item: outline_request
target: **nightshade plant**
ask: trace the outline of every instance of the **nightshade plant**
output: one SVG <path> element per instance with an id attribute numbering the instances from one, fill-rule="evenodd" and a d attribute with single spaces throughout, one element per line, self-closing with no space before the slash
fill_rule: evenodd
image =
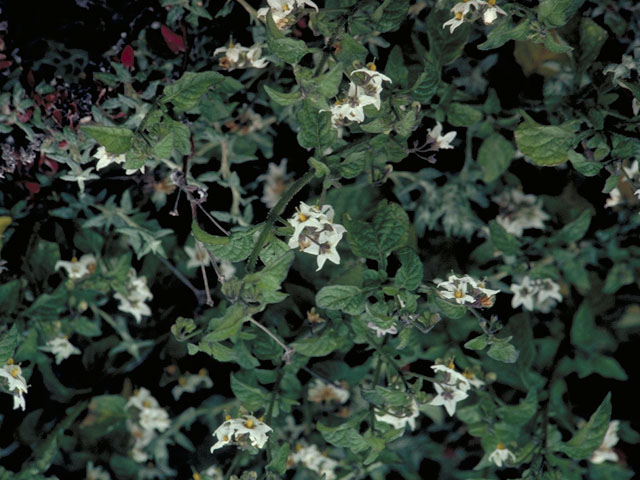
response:
<path id="1" fill-rule="evenodd" d="M 24 61 L 12 46 L 12 23 L 0 23 L 1 124 L 0 203 L 0 479 L 296 478 L 353 479 L 627 479 L 633 477 L 632 445 L 640 440 L 623 399 L 627 370 L 621 351 L 640 331 L 639 249 L 640 147 L 640 12 L 632 0 L 449 1 L 445 0 L 227 0 L 162 0 L 149 6 L 156 20 L 137 24 L 99 58 L 51 41 L 41 59 Z"/>

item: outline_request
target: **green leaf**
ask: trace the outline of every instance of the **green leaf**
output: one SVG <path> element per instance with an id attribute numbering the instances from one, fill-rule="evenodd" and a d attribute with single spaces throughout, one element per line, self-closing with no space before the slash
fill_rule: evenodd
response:
<path id="1" fill-rule="evenodd" d="M 316 78 L 317 92 L 327 98 L 333 98 L 338 94 L 343 74 L 343 67 L 342 63 L 336 63 L 330 70 Z"/>
<path id="2" fill-rule="evenodd" d="M 55 270 L 55 265 L 60 259 L 59 247 L 57 243 L 46 241 L 42 239 L 38 239 L 37 243 L 28 260 L 28 273 L 37 280 L 41 281 L 47 279 Z"/>
<path id="3" fill-rule="evenodd" d="M 322 308 L 334 310 L 340 310 L 352 315 L 359 315 L 364 309 L 364 302 L 365 298 L 361 289 L 357 286 L 343 285 L 324 286 L 316 295 L 315 300 L 317 305 Z"/>
<path id="4" fill-rule="evenodd" d="M 99 126 L 80 126 L 81 131 L 95 139 L 100 144 L 105 147 L 108 153 L 115 155 L 119 155 L 125 153 L 130 149 L 132 140 L 134 135 L 132 131 L 126 128 L 106 126 Z"/>
<path id="5" fill-rule="evenodd" d="M 536 390 L 531 389 L 523 400 L 517 405 L 506 405 L 499 408 L 496 413 L 503 421 L 511 425 L 523 426 L 534 416 L 538 409 L 538 399 Z"/>
<path id="6" fill-rule="evenodd" d="M 336 54 L 337 59 L 345 65 L 345 68 L 350 69 L 355 61 L 362 63 L 364 63 L 368 54 L 368 50 L 351 36 L 347 34 L 343 34 L 339 43 L 339 50 Z"/>
<path id="7" fill-rule="evenodd" d="M 269 397 L 268 393 L 264 389 L 244 383 L 238 379 L 232 372 L 230 375 L 230 385 L 234 395 L 248 411 L 256 411 L 268 405 Z"/>
<path id="8" fill-rule="evenodd" d="M 9 359 L 13 357 L 15 349 L 16 349 L 18 340 L 18 330 L 16 325 L 14 324 L 9 331 L 4 333 L 0 339 L 0 365 L 5 365 Z"/>
<path id="9" fill-rule="evenodd" d="M 216 236 L 209 234 L 200 228 L 198 224 L 194 221 L 192 224 L 192 231 L 197 240 L 201 241 L 216 257 L 233 262 L 237 262 L 245 260 L 251 253 L 254 243 L 254 231 L 234 232 L 229 237 L 223 236 Z"/>
<path id="10" fill-rule="evenodd" d="M 289 38 L 282 38 L 278 39 L 272 39 L 268 41 L 269 48 L 277 57 L 289 64 L 297 64 L 303 56 L 307 54 L 309 51 L 305 42 L 301 40 L 296 40 Z"/>
<path id="11" fill-rule="evenodd" d="M 593 373 L 595 373 L 605 378 L 609 378 L 621 381 L 625 381 L 628 380 L 628 376 L 625 370 L 615 358 L 605 355 L 595 355 L 589 354 L 587 358 L 576 360 L 576 368 L 579 378 L 583 378 Z"/>
<path id="12" fill-rule="evenodd" d="M 169 159 L 173 156 L 179 160 L 184 155 L 188 155 L 191 151 L 191 132 L 188 126 L 182 123 L 165 116 L 163 119 L 163 126 L 167 133 L 155 144 L 152 150 L 154 156 L 160 159 Z M 125 163 L 125 168 L 128 166 Z"/>
<path id="13" fill-rule="evenodd" d="M 428 103 L 433 96 L 437 91 L 438 86 L 440 79 L 440 72 L 436 65 L 432 62 L 427 60 L 424 65 L 424 69 L 415 82 L 410 91 L 414 99 L 422 103 Z"/>
<path id="14" fill-rule="evenodd" d="M 267 464 L 266 469 L 273 471 L 280 475 L 284 475 L 287 469 L 287 461 L 289 456 L 290 450 L 290 446 L 287 442 L 277 447 L 271 449 L 271 461 Z M 273 440 L 269 440 L 270 442 Z"/>
<path id="15" fill-rule="evenodd" d="M 369 446 L 362 436 L 351 426 L 345 423 L 337 427 L 330 427 L 318 422 L 317 427 L 318 431 L 320 431 L 325 441 L 335 446 L 347 448 L 357 454 L 365 451 L 369 449 Z"/>
<path id="16" fill-rule="evenodd" d="M 466 127 L 471 126 L 481 121 L 483 116 L 482 112 L 473 106 L 456 102 L 452 102 L 449 106 L 447 113 L 448 122 L 455 127 Z"/>
<path id="17" fill-rule="evenodd" d="M 372 16 L 373 23 L 372 26 L 374 30 L 383 33 L 398 30 L 406 17 L 409 7 L 409 0 L 385 0 L 374 12 Z"/>
<path id="18" fill-rule="evenodd" d="M 488 344 L 486 334 L 481 335 L 476 337 L 466 342 L 464 345 L 465 348 L 473 350 L 483 350 Z"/>
<path id="19" fill-rule="evenodd" d="M 183 111 L 188 110 L 198 105 L 200 98 L 209 88 L 222 82 L 226 78 L 222 74 L 212 71 L 204 72 L 186 72 L 174 83 L 165 87 L 160 101 L 164 103 L 172 103 L 177 111 Z"/>
<path id="20" fill-rule="evenodd" d="M 507 170 L 515 154 L 515 149 L 511 143 L 498 133 L 494 133 L 483 141 L 478 152 L 478 161 L 483 171 L 483 181 L 486 183 L 491 182 L 499 178 L 502 173 Z"/>
<path id="21" fill-rule="evenodd" d="M 599 54 L 602 47 L 606 41 L 608 36 L 606 30 L 601 27 L 593 20 L 587 17 L 582 17 L 580 25 L 580 49 L 579 64 L 584 71 L 595 61 Z"/>
<path id="22" fill-rule="evenodd" d="M 564 26 L 577 11 L 584 2 L 584 0 L 541 0 L 541 1 L 538 7 L 538 19 L 548 27 L 553 28 Z"/>
<path id="23" fill-rule="evenodd" d="M 385 68 L 385 74 L 389 76 L 392 80 L 394 85 L 398 85 L 402 88 L 406 88 L 408 85 L 408 78 L 409 72 L 403 61 L 402 49 L 399 45 L 395 45 L 392 49 L 389 55 Z"/>
<path id="24" fill-rule="evenodd" d="M 87 417 L 82 423 L 80 427 L 81 435 L 92 443 L 119 428 L 124 427 L 129 416 L 126 406 L 127 401 L 122 395 L 102 395 L 91 398 L 88 408 L 89 412 Z"/>
<path id="25" fill-rule="evenodd" d="M 342 349 L 349 344 L 349 338 L 344 331 L 334 328 L 326 328 L 320 336 L 314 336 L 297 340 L 290 345 L 297 353 L 309 357 L 323 357 L 328 355 L 337 350 Z"/>
<path id="26" fill-rule="evenodd" d="M 462 53 L 469 37 L 471 30 L 470 24 L 464 23 L 452 32 L 448 28 L 443 28 L 443 24 L 447 21 L 452 18 L 453 14 L 449 8 L 432 8 L 429 13 L 426 20 L 427 32 L 429 43 L 429 56 L 440 66 L 448 65 L 458 58 Z"/>
<path id="27" fill-rule="evenodd" d="M 422 281 L 423 277 L 423 266 L 417 254 L 412 250 L 408 248 L 404 248 L 396 253 L 401 263 L 401 267 L 398 270 L 394 279 L 394 283 L 400 288 L 404 288 L 412 291 L 418 288 Z"/>
<path id="28" fill-rule="evenodd" d="M 483 50 L 490 50 L 499 48 L 507 42 L 511 40 L 526 40 L 531 30 L 531 26 L 530 21 L 526 19 L 515 25 L 513 23 L 510 18 L 506 18 L 501 21 L 496 23 L 491 29 L 487 35 L 487 40 L 478 46 L 478 49 Z"/>
<path id="29" fill-rule="evenodd" d="M 382 261 L 394 250 L 404 245 L 408 239 L 409 223 L 408 215 L 400 205 L 383 200 L 379 203 L 372 222 L 365 222 L 361 220 L 353 220 L 346 214 L 343 220 L 347 231 L 347 237 L 353 252 L 359 256 Z"/>
<path id="30" fill-rule="evenodd" d="M 515 136 L 517 145 L 521 152 L 532 159 L 535 164 L 542 166 L 552 166 L 559 165 L 567 161 L 568 157 L 568 152 L 573 146 L 575 135 L 578 125 L 574 122 L 566 122 L 558 126 L 546 125 L 539 124 L 526 114 L 524 114 L 526 120 L 520 124 L 515 131 Z"/>
<path id="31" fill-rule="evenodd" d="M 491 236 L 491 240 L 495 247 L 501 251 L 506 255 L 517 255 L 520 251 L 520 242 L 515 236 L 509 233 L 497 221 L 493 220 L 489 222 L 489 227 Z"/>
<path id="32" fill-rule="evenodd" d="M 573 221 L 565 226 L 558 232 L 554 236 L 554 240 L 561 243 L 567 243 L 576 242 L 583 238 L 589 228 L 592 214 L 589 210 L 585 210 Z"/>
<path id="33" fill-rule="evenodd" d="M 464 305 L 456 304 L 450 302 L 442 298 L 438 295 L 434 295 L 433 298 L 435 304 L 445 317 L 455 320 L 461 319 L 466 313 L 466 308 Z"/>
<path id="34" fill-rule="evenodd" d="M 303 148 L 311 149 L 312 148 L 323 150 L 334 142 L 337 137 L 336 131 L 331 124 L 331 114 L 326 111 L 320 113 L 310 100 L 305 100 L 302 107 L 298 113 L 297 118 L 300 125 L 300 130 L 297 136 L 298 142 Z"/>
<path id="35" fill-rule="evenodd" d="M 100 336 L 102 332 L 98 322 L 83 316 L 79 316 L 72 320 L 71 325 L 73 331 L 79 334 L 90 338 Z"/>
<path id="36" fill-rule="evenodd" d="M 615 348 L 616 342 L 609 332 L 597 326 L 594 314 L 587 302 L 583 302 L 575 313 L 571 326 L 570 335 L 571 343 L 575 346 L 580 348 L 585 352 L 595 353 L 602 350 L 610 348 Z"/>
<path id="37" fill-rule="evenodd" d="M 515 346 L 510 343 L 510 339 L 502 339 L 494 338 L 493 342 L 487 352 L 488 356 L 493 359 L 501 362 L 508 363 L 514 363 L 518 360 L 519 353 Z"/>
<path id="38" fill-rule="evenodd" d="M 211 319 L 209 323 L 208 330 L 211 332 L 206 335 L 203 340 L 210 343 L 225 340 L 235 335 L 240 329 L 246 318 L 243 307 L 239 304 L 235 304 L 227 308 L 224 316 Z"/>
<path id="39" fill-rule="evenodd" d="M 15 279 L 0 285 L 0 311 L 4 315 L 11 315 L 20 302 L 21 299 L 20 294 L 20 280 Z"/>
<path id="40" fill-rule="evenodd" d="M 610 175 L 607 179 L 605 183 L 605 185 L 603 189 L 603 193 L 610 193 L 613 189 L 617 187 L 619 182 L 619 175 Z"/>
<path id="41" fill-rule="evenodd" d="M 581 174 L 587 177 L 591 177 L 597 175 L 600 171 L 603 166 L 599 163 L 586 160 L 584 156 L 578 153 L 573 150 L 568 150 L 568 158 L 574 168 Z"/>
<path id="42" fill-rule="evenodd" d="M 634 270 L 631 266 L 625 263 L 616 263 L 608 273 L 605 282 L 603 293 L 608 294 L 614 293 L 623 286 L 632 284 L 635 281 Z"/>
<path id="43" fill-rule="evenodd" d="M 589 420 L 568 442 L 559 444 L 557 450 L 565 453 L 571 458 L 575 460 L 580 460 L 588 458 L 602 443 L 610 420 L 611 412 L 610 392 L 605 398 L 596 411 Z"/>

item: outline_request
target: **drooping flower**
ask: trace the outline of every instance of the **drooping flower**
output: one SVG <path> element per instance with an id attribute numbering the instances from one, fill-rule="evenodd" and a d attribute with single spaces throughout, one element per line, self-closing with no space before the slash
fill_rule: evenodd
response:
<path id="1" fill-rule="evenodd" d="M 360 123 L 365 120 L 364 107 L 376 103 L 376 98 L 365 93 L 364 89 L 358 87 L 355 83 L 351 82 L 348 94 L 344 99 L 336 101 L 330 110 L 331 114 L 331 122 L 335 129 L 351 122 Z"/>
<path id="2" fill-rule="evenodd" d="M 287 160 L 283 159 L 278 166 L 274 163 L 269 163 L 267 174 L 259 175 L 257 180 L 264 181 L 263 194 L 261 201 L 269 208 L 274 208 L 287 187 L 291 175 L 287 173 Z"/>
<path id="3" fill-rule="evenodd" d="M 448 414 L 452 417 L 455 413 L 456 407 L 456 403 L 467 398 L 468 394 L 467 392 L 452 386 L 444 385 L 435 382 L 434 387 L 437 393 L 437 396 L 433 398 L 430 404 L 436 406 L 444 406 Z"/>
<path id="4" fill-rule="evenodd" d="M 620 421 L 616 420 L 612 420 L 609 424 L 601 445 L 595 450 L 590 458 L 590 463 L 599 464 L 608 461 L 618 462 L 619 458 L 618 455 L 612 448 L 618 443 L 619 439 L 617 433 Z"/>
<path id="5" fill-rule="evenodd" d="M 273 429 L 252 415 L 245 415 L 240 418 L 233 419 L 228 417 L 213 434 L 217 438 L 217 442 L 211 447 L 210 451 L 212 452 L 229 444 L 236 445 L 242 448 L 247 448 L 249 445 L 258 448 L 262 448 L 268 439 L 267 434 Z"/>
<path id="6" fill-rule="evenodd" d="M 356 69 L 351 72 L 351 78 L 364 79 L 357 83 L 351 81 L 348 96 L 352 97 L 357 95 L 362 96 L 368 96 L 374 99 L 373 105 L 379 110 L 381 106 L 381 100 L 380 95 L 382 91 L 382 83 L 387 82 L 392 83 L 392 79 L 376 70 L 376 66 L 373 62 L 369 62 L 365 68 Z"/>
<path id="7" fill-rule="evenodd" d="M 497 0 L 485 0 L 487 1 L 481 2 L 484 6 L 483 15 L 482 13 L 484 25 L 488 25 L 491 24 L 497 19 L 498 15 L 506 15 L 506 12 L 499 7 L 495 5 Z"/>
<path id="8" fill-rule="evenodd" d="M 397 334 L 398 331 L 396 326 L 395 325 L 391 325 L 390 327 L 385 329 L 378 326 L 373 322 L 369 322 L 367 325 L 369 328 L 375 331 L 378 338 L 383 337 L 383 336 L 388 334 L 393 335 Z"/>
<path id="9" fill-rule="evenodd" d="M 290 248 L 297 248 L 306 253 L 317 255 L 318 271 L 322 268 L 327 259 L 338 265 L 341 260 L 336 249 L 346 230 L 342 225 L 333 223 L 334 211 L 330 205 L 324 205 L 323 207 L 311 206 L 301 202 L 297 212 L 289 219 L 289 223 L 294 227 L 294 232 L 288 243 Z"/>
<path id="10" fill-rule="evenodd" d="M 14 405 L 13 410 L 20 408 L 24 411 L 26 408 L 26 403 L 24 398 L 24 394 L 27 393 L 28 387 L 25 379 L 22 375 L 22 371 L 20 365 L 15 364 L 11 357 L 4 366 L 0 370 L 0 385 L 5 391 L 13 396 Z"/>
<path id="11" fill-rule="evenodd" d="M 67 271 L 70 279 L 77 280 L 94 273 L 97 267 L 97 261 L 94 255 L 90 254 L 85 254 L 79 259 L 73 257 L 71 261 L 58 261 L 55 266 L 56 271 L 61 268 Z"/>
<path id="12" fill-rule="evenodd" d="M 319 379 L 314 379 L 311 386 L 308 391 L 308 400 L 315 403 L 323 403 L 336 402 L 342 404 L 346 403 L 350 397 L 349 391 L 345 388 L 340 388 Z"/>
<path id="13" fill-rule="evenodd" d="M 113 163 L 117 164 L 121 164 L 125 163 L 126 159 L 125 154 L 115 155 L 109 153 L 104 146 L 100 146 L 94 155 L 94 157 L 99 160 L 95 167 L 97 171 L 104 168 Z M 125 169 L 125 174 L 130 175 L 134 174 L 137 172 L 144 173 L 144 165 L 140 167 L 132 169 Z"/>
<path id="14" fill-rule="evenodd" d="M 209 255 L 203 246 L 196 240 L 195 247 L 185 246 L 184 249 L 187 254 L 188 258 L 187 267 L 188 269 L 203 266 L 210 266 L 210 259 Z"/>
<path id="15" fill-rule="evenodd" d="M 466 21 L 473 22 L 481 16 L 485 25 L 492 24 L 496 19 L 498 15 L 506 15 L 506 12 L 496 5 L 496 0 L 464 0 L 456 4 L 451 10 L 455 16 L 443 24 L 443 28 L 450 27 L 450 34 Z"/>
<path id="16" fill-rule="evenodd" d="M 501 468 L 505 464 L 508 462 L 513 463 L 516 459 L 515 455 L 501 443 L 498 443 L 495 450 L 489 455 L 488 460 L 494 463 L 497 467 Z"/>
<path id="17" fill-rule="evenodd" d="M 438 149 L 452 149 L 454 148 L 451 144 L 458 132 L 452 131 L 442 135 L 443 128 L 441 122 L 436 122 L 436 126 L 432 129 L 428 129 L 428 135 L 433 141 L 435 145 Z"/>
<path id="18" fill-rule="evenodd" d="M 60 364 L 64 360 L 72 355 L 81 354 L 82 351 L 69 342 L 68 337 L 64 335 L 61 335 L 48 341 L 45 347 L 40 347 L 40 350 L 55 354 L 56 364 Z"/>

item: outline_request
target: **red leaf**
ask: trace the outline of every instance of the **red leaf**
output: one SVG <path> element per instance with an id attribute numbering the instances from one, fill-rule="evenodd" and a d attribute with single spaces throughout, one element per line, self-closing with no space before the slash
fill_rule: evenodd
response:
<path id="1" fill-rule="evenodd" d="M 161 31 L 162 35 L 167 45 L 172 52 L 177 55 L 180 52 L 186 52 L 186 47 L 183 38 L 172 31 L 164 25 L 161 25 Z"/>
<path id="2" fill-rule="evenodd" d="M 33 109 L 28 109 L 27 111 L 21 114 L 17 115 L 17 119 L 21 122 L 25 123 L 26 122 L 32 117 L 33 113 Z"/>
<path id="3" fill-rule="evenodd" d="M 30 194 L 30 196 L 32 196 L 36 194 L 40 191 L 41 187 L 41 186 L 38 182 L 25 181 L 24 183 L 25 187 L 29 190 Z"/>
<path id="4" fill-rule="evenodd" d="M 121 62 L 125 67 L 129 69 L 133 67 L 134 63 L 134 52 L 133 48 L 129 45 L 127 45 L 122 52 L 121 57 Z"/>
<path id="5" fill-rule="evenodd" d="M 0 63 L 0 70 L 3 70 L 10 67 L 12 65 L 13 61 L 9 60 L 1 60 Z"/>

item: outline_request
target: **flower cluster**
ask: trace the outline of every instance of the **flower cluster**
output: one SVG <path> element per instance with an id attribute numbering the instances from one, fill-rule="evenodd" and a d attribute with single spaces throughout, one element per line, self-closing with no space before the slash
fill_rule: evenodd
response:
<path id="1" fill-rule="evenodd" d="M 497 18 L 498 14 L 506 16 L 506 12 L 496 5 L 496 0 L 464 0 L 455 5 L 451 10 L 455 16 L 443 24 L 443 28 L 449 27 L 451 33 L 466 21 L 473 22 L 481 16 L 485 25 L 492 24 Z"/>
<path id="2" fill-rule="evenodd" d="M 69 342 L 68 337 L 64 335 L 61 335 L 48 341 L 45 347 L 40 347 L 40 350 L 55 354 L 56 364 L 60 364 L 64 360 L 72 355 L 81 354 L 80 348 L 79 349 Z"/>
<path id="3" fill-rule="evenodd" d="M 638 160 L 634 160 L 629 167 L 621 167 L 626 176 L 626 179 L 623 175 L 623 182 L 626 183 L 630 182 L 635 183 L 640 182 L 640 169 Z M 623 196 L 621 191 L 617 186 L 609 192 L 609 197 L 605 203 L 605 207 L 610 208 L 619 205 L 623 203 Z M 634 192 L 640 199 L 640 188 Z"/>
<path id="4" fill-rule="evenodd" d="M 550 216 L 542 210 L 541 202 L 535 195 L 522 193 L 519 189 L 510 189 L 492 199 L 499 205 L 501 213 L 496 217 L 496 221 L 509 233 L 518 237 L 521 237 L 525 229 L 545 229 L 544 222 L 550 219 Z"/>
<path id="5" fill-rule="evenodd" d="M 497 467 L 501 468 L 505 462 L 509 462 L 514 463 L 516 459 L 515 455 L 501 443 L 498 443 L 495 450 L 489 455 L 488 460 L 494 463 Z"/>
<path id="6" fill-rule="evenodd" d="M 24 394 L 27 393 L 28 387 L 25 379 L 22 375 L 22 371 L 20 366 L 15 364 L 11 357 L 4 366 L 0 370 L 0 385 L 5 391 L 13 396 L 14 405 L 13 410 L 20 408 L 24 411 L 26 408 L 26 403 L 24 398 Z"/>
<path id="7" fill-rule="evenodd" d="M 96 165 L 96 171 L 104 168 L 113 163 L 118 164 L 122 164 L 126 161 L 126 157 L 124 154 L 116 155 L 111 154 L 101 145 L 97 150 L 94 156 L 98 161 Z M 129 169 L 125 169 L 125 174 L 130 175 L 134 174 L 137 172 L 144 173 L 144 165 L 139 168 Z"/>
<path id="8" fill-rule="evenodd" d="M 145 276 L 137 277 L 135 269 L 130 269 L 128 282 L 123 291 L 126 292 L 126 295 L 119 292 L 113 296 L 121 302 L 118 308 L 121 311 L 133 315 L 137 323 L 140 323 L 142 316 L 150 316 L 151 312 L 150 308 L 145 302 L 152 299 L 153 296 L 147 285 Z"/>
<path id="9" fill-rule="evenodd" d="M 266 21 L 267 14 L 270 12 L 274 22 L 279 29 L 282 30 L 292 25 L 297 21 L 298 14 L 306 5 L 318 11 L 317 5 L 312 0 L 267 0 L 269 7 L 266 7 L 258 9 L 257 14 L 258 18 Z"/>
<path id="10" fill-rule="evenodd" d="M 416 427 L 416 419 L 420 414 L 416 400 L 413 398 L 408 408 L 400 409 L 394 409 L 390 412 L 381 413 L 376 411 L 375 416 L 376 420 L 390 425 L 395 429 L 403 429 L 408 425 L 413 431 Z"/>
<path id="11" fill-rule="evenodd" d="M 251 47 L 245 47 L 238 43 L 230 42 L 227 47 L 219 47 L 214 51 L 214 55 L 224 54 L 219 60 L 219 66 L 224 69 L 229 71 L 242 68 L 265 68 L 269 62 L 265 59 L 261 58 L 262 52 L 262 46 L 259 44 L 255 44 Z"/>
<path id="12" fill-rule="evenodd" d="M 202 369 L 196 374 L 191 374 L 179 377 L 178 384 L 172 388 L 172 394 L 175 400 L 178 400 L 184 392 L 193 393 L 200 387 L 209 388 L 213 387 L 213 382 L 209 376 L 206 369 Z"/>
<path id="13" fill-rule="evenodd" d="M 289 223 L 294 227 L 294 232 L 288 243 L 289 248 L 297 248 L 306 253 L 317 255 L 317 271 L 322 268 L 327 259 L 336 264 L 340 264 L 340 257 L 336 249 L 346 230 L 342 225 L 333 223 L 334 211 L 330 205 L 325 205 L 321 207 L 311 206 L 301 202 L 295 214 L 289 219 Z"/>
<path id="14" fill-rule="evenodd" d="M 262 448 L 268 439 L 267 433 L 273 429 L 252 415 L 243 415 L 242 417 L 233 419 L 229 416 L 226 417 L 225 422 L 212 434 L 217 437 L 217 441 L 210 449 L 211 452 L 229 444 L 236 445 L 244 449 L 250 446 L 258 448 Z"/>
<path id="15" fill-rule="evenodd" d="M 495 295 L 501 291 L 497 290 L 487 289 L 484 281 L 479 282 L 468 275 L 460 277 L 452 274 L 448 278 L 448 280 L 437 284 L 441 296 L 447 299 L 453 300 L 457 303 L 474 307 L 487 308 L 493 306 L 495 299 Z"/>
<path id="16" fill-rule="evenodd" d="M 133 396 L 126 402 L 126 408 L 132 408 L 135 420 L 130 420 L 128 423 L 129 430 L 134 439 L 134 445 L 132 451 L 132 458 L 137 462 L 146 462 L 149 456 L 144 452 L 144 448 L 148 446 L 156 435 L 156 430 L 160 432 L 165 431 L 170 425 L 170 420 L 167 411 L 160 407 L 158 402 L 146 388 L 142 387 L 135 391 Z"/>
<path id="17" fill-rule="evenodd" d="M 612 448 L 618 443 L 619 439 L 617 433 L 620 421 L 614 420 L 610 422 L 602 443 L 593 453 L 589 460 L 596 465 L 608 461 L 617 462 L 619 458 L 617 453 Z"/>
<path id="18" fill-rule="evenodd" d="M 351 78 L 353 79 L 350 84 L 348 93 L 346 98 L 338 99 L 330 110 L 332 124 L 336 129 L 351 122 L 361 123 L 365 118 L 364 111 L 364 107 L 368 105 L 373 105 L 379 110 L 381 106 L 381 100 L 380 95 L 382 91 L 382 83 L 387 82 L 391 83 L 392 81 L 389 77 L 376 71 L 376 67 L 374 63 L 370 63 L 364 68 L 356 69 L 351 72 Z"/>
<path id="19" fill-rule="evenodd" d="M 90 254 L 85 254 L 79 259 L 73 257 L 71 261 L 58 261 L 55 266 L 56 271 L 61 268 L 67 271 L 68 276 L 72 280 L 79 280 L 94 273 L 97 267 L 97 261 L 94 255 Z"/>
<path id="20" fill-rule="evenodd" d="M 468 391 L 472 385 L 466 375 L 456 371 L 452 361 L 448 365 L 438 364 L 431 366 L 434 372 L 441 374 L 443 380 L 434 383 L 437 394 L 429 404 L 436 406 L 444 406 L 448 414 L 452 417 L 455 413 L 456 407 L 456 403 L 468 397 Z M 478 380 L 480 386 L 484 383 Z"/>
<path id="21" fill-rule="evenodd" d="M 298 444 L 295 452 L 289 455 L 287 463 L 288 468 L 297 464 L 301 465 L 312 471 L 317 473 L 319 477 L 328 480 L 333 480 L 337 477 L 335 471 L 339 464 L 337 461 L 322 454 L 315 444 L 305 446 Z"/>
<path id="22" fill-rule="evenodd" d="M 537 310 L 543 313 L 547 313 L 556 305 L 556 301 L 561 303 L 562 297 L 560 290 L 560 286 L 550 278 L 531 280 L 529 276 L 524 276 L 520 284 L 514 283 L 510 287 L 514 295 L 511 304 L 514 309 L 521 305 L 527 310 L 531 311 Z"/>

